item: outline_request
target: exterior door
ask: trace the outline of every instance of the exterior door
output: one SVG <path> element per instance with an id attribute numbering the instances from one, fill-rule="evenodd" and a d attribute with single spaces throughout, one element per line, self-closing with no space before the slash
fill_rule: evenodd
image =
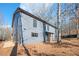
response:
<path id="1" fill-rule="evenodd" d="M 48 42 L 52 41 L 51 40 L 51 35 L 52 34 L 48 33 Z"/>

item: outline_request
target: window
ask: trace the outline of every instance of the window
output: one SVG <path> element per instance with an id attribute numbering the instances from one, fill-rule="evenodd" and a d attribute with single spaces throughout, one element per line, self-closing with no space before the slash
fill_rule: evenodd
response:
<path id="1" fill-rule="evenodd" d="M 38 37 L 38 33 L 32 33 L 32 37 Z"/>
<path id="2" fill-rule="evenodd" d="M 49 32 L 49 26 L 47 24 L 47 29 Z"/>
<path id="3" fill-rule="evenodd" d="M 37 20 L 33 20 L 33 27 L 37 27 Z"/>

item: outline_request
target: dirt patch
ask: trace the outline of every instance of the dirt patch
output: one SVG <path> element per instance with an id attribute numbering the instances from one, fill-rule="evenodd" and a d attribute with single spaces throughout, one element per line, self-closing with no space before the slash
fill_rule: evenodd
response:
<path id="1" fill-rule="evenodd" d="M 0 56 L 9 56 L 13 47 L 3 48 L 4 44 L 4 41 L 1 41 L 0 44 Z"/>
<path id="2" fill-rule="evenodd" d="M 24 45 L 25 47 L 22 46 L 22 45 L 18 45 L 18 48 L 17 48 L 18 50 L 17 50 L 17 54 L 18 56 L 28 56 L 28 55 L 30 56 L 31 54 L 32 56 L 79 56 L 79 44 L 78 43 L 79 43 L 79 40 L 77 40 L 75 39 L 75 40 L 62 40 L 62 43 L 61 44 L 57 44 L 57 43 L 38 43 L 38 44 L 29 44 L 29 45 Z M 11 47 L 10 48 L 2 48 L 3 45 L 3 43 L 0 43 L 0 55 L 2 55 L 2 56 L 9 56 L 10 54 L 11 53 L 13 48 Z M 26 51 L 26 50 L 28 50 Z M 30 55 L 29 55 L 30 54 Z"/>
<path id="3" fill-rule="evenodd" d="M 12 47 L 8 48 L 0 48 L 0 56 L 9 56 L 11 52 L 12 48 Z"/>
<path id="4" fill-rule="evenodd" d="M 74 55 L 78 56 L 79 54 L 79 45 L 75 44 L 74 44 L 74 39 L 73 41 L 71 40 L 64 41 L 66 40 L 62 41 L 62 43 L 60 44 L 52 43 L 48 44 L 50 43 L 41 43 L 35 44 L 25 45 L 26 49 L 27 47 L 31 55 L 42 56 L 76 56 Z M 79 40 L 78 40 L 76 41 L 75 42 L 76 43 L 78 43 Z M 70 41 L 71 41 L 71 42 L 70 43 Z M 19 50 L 19 52 L 20 52 L 20 51 Z"/>

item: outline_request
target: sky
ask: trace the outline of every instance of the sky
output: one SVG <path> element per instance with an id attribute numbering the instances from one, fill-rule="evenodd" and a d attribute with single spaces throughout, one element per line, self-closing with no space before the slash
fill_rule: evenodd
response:
<path id="1" fill-rule="evenodd" d="M 18 6 L 19 8 L 19 3 L 0 3 L 0 14 L 2 18 L 3 21 L 4 19 L 3 23 L 9 25 L 7 26 L 11 27 L 13 14 L 17 8 Z"/>
<path id="2" fill-rule="evenodd" d="M 41 18 L 42 19 L 47 22 L 53 25 L 54 25 L 55 21 L 56 23 L 57 15 L 57 3 L 21 3 L 20 6 L 21 8 L 27 11 L 28 11 L 34 15 Z M 53 22 L 53 20 L 54 20 L 54 21 Z"/>
<path id="3" fill-rule="evenodd" d="M 57 4 L 56 3 L 52 4 L 54 3 L 51 4 L 47 3 L 48 4 L 42 3 L 35 3 L 37 4 L 33 3 L 0 3 L 0 17 L 2 14 L 2 20 L 4 20 L 4 24 L 7 24 L 10 28 L 12 24 L 12 20 L 13 14 L 17 8 L 18 7 L 20 7 L 32 13 L 33 11 L 35 15 L 36 12 L 36 15 L 40 13 L 38 12 L 37 14 L 36 10 L 40 10 L 41 8 L 41 10 L 46 12 L 43 12 L 46 14 L 44 15 L 48 15 L 45 17 L 50 18 L 50 16 L 54 16 L 52 18 L 54 19 L 53 23 L 56 19 L 55 15 L 56 17 L 57 15 L 56 16 L 57 12 Z M 46 7 L 47 11 L 45 11 L 45 9 Z M 64 5 L 63 7 L 65 7 Z M 43 9 L 44 10 L 42 10 L 42 9 Z M 35 11 L 34 12 L 34 10 L 35 10 Z M 51 12 L 50 13 L 50 11 L 51 11 Z M 51 13 L 52 13 L 52 14 L 51 15 Z M 46 19 L 45 18 L 45 20 L 46 20 Z M 51 23 L 52 23 L 52 22 L 51 21 Z"/>
<path id="4" fill-rule="evenodd" d="M 43 8 L 44 4 L 47 9 L 53 8 L 50 6 L 54 4 L 48 4 L 40 3 L 42 4 L 38 3 L 35 4 L 31 3 L 26 3 L 28 4 L 24 3 L 26 4 L 22 3 L 21 4 L 19 3 L 0 3 L 0 14 L 3 20 L 4 20 L 4 24 L 7 24 L 10 28 L 12 24 L 12 20 L 13 14 L 17 8 L 18 7 L 20 7 L 30 12 L 31 12 L 36 9 L 39 8 L 37 9 L 42 8 Z M 52 11 L 55 10 L 56 6 L 57 5 L 54 5 L 54 9 L 52 9 Z M 49 10 L 48 13 L 50 13 Z M 45 13 L 46 13 L 46 12 L 45 11 Z M 55 13 L 56 13 L 56 12 L 55 11 Z M 39 13 L 38 12 L 38 14 L 39 14 Z M 53 14 L 54 16 L 54 13 Z"/>
<path id="5" fill-rule="evenodd" d="M 38 14 L 39 14 L 38 11 L 41 11 L 42 10 L 43 13 L 45 10 L 48 10 L 44 14 L 47 13 L 48 15 L 51 14 L 51 12 L 53 12 L 52 15 L 54 15 L 55 16 L 56 15 L 56 8 L 57 8 L 57 4 L 56 3 L 21 3 L 20 6 L 22 9 L 26 10 L 32 13 L 34 12 L 35 13 L 37 11 Z M 50 11 L 52 11 L 50 12 Z M 43 9 L 43 10 L 42 10 Z M 34 12 L 35 11 L 35 12 Z M 49 14 L 48 13 L 49 13 Z"/>

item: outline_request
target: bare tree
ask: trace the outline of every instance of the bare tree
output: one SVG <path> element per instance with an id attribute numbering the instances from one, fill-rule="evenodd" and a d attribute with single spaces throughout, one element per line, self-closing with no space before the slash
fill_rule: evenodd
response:
<path id="1" fill-rule="evenodd" d="M 4 40 L 3 36 L 4 32 L 3 25 L 3 16 L 4 15 L 0 14 L 0 39 L 3 40 Z"/>
<path id="2" fill-rule="evenodd" d="M 61 22 L 64 22 L 62 23 L 61 24 L 61 31 L 63 29 L 62 33 L 65 32 L 65 34 L 69 35 L 72 34 L 72 29 L 76 28 L 77 24 L 76 26 L 75 23 L 74 24 L 73 20 L 76 20 L 77 15 L 76 14 L 77 9 L 76 11 L 76 6 L 78 6 L 78 4 L 71 3 L 69 4 L 65 3 L 67 4 L 62 4 L 61 7 L 62 7 L 61 10 L 62 8 L 61 15 Z M 64 24 L 65 24 L 65 25 L 64 26 Z M 64 30 L 64 28 L 65 28 L 65 29 Z"/>

